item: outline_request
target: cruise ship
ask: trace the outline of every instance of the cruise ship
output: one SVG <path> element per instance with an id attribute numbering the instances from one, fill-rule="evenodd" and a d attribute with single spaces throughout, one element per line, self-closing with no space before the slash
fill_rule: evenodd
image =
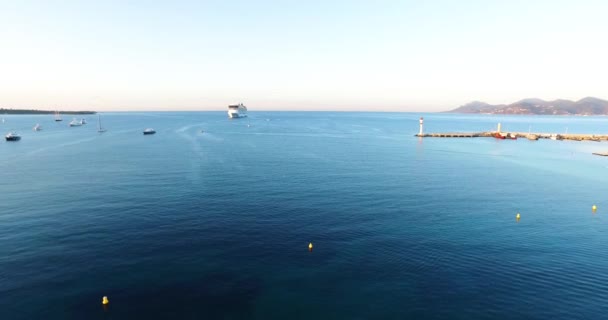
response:
<path id="1" fill-rule="evenodd" d="M 247 117 L 247 108 L 241 102 L 240 104 L 234 105 L 229 105 L 228 108 L 228 114 L 229 118 L 233 119 L 234 118 L 238 118 Z"/>

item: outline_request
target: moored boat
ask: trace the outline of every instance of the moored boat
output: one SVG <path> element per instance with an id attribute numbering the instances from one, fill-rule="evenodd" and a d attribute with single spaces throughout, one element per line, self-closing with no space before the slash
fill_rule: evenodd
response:
<path id="1" fill-rule="evenodd" d="M 98 113 L 98 132 L 100 133 L 104 133 L 102 132 L 108 131 L 106 129 L 101 126 L 101 123 L 100 116 Z"/>
<path id="2" fill-rule="evenodd" d="M 22 138 L 17 133 L 13 132 L 9 132 L 5 137 L 6 141 L 18 141 Z"/>
<path id="3" fill-rule="evenodd" d="M 494 138 L 499 139 L 505 139 L 516 140 L 517 138 L 517 136 L 515 134 L 509 133 L 504 134 L 504 133 L 497 132 L 494 134 Z"/>
<path id="4" fill-rule="evenodd" d="M 527 137 L 527 139 L 532 140 L 534 141 L 539 139 L 538 135 L 532 134 L 528 134 Z"/>
<path id="5" fill-rule="evenodd" d="M 157 132 L 152 128 L 146 128 L 143 132 L 144 135 L 149 135 L 154 134 Z"/>
<path id="6" fill-rule="evenodd" d="M 82 125 L 81 121 L 78 121 L 78 120 L 74 118 L 69 124 L 70 127 L 80 126 Z"/>

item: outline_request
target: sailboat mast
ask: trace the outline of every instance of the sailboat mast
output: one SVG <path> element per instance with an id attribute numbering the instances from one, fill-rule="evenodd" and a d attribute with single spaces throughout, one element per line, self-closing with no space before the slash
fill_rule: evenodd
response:
<path id="1" fill-rule="evenodd" d="M 107 130 L 103 128 L 101 124 L 101 118 L 99 113 L 98 115 L 98 132 L 100 132 L 101 133 L 106 131 Z"/>

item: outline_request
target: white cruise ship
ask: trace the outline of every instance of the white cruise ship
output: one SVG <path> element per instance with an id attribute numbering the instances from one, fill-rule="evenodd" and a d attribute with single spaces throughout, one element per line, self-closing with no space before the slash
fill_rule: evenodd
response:
<path id="1" fill-rule="evenodd" d="M 234 105 L 229 105 L 228 108 L 228 114 L 229 118 L 238 118 L 247 117 L 247 108 L 241 102 L 240 104 Z"/>

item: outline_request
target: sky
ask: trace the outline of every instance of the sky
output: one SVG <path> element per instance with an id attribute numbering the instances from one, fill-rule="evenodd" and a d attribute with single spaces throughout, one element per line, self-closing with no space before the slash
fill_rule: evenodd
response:
<path id="1" fill-rule="evenodd" d="M 575 100 L 588 96 L 608 99 L 608 87 L 604 78 L 608 75 L 608 1 L 490 1 L 355 1 L 308 0 L 304 1 L 138 1 L 0 0 L 0 107 L 72 110 L 122 111 L 135 110 L 224 110 L 228 104 L 242 102 L 252 110 L 444 111 L 475 100 L 491 103 L 508 103 L 532 97 L 550 100 L 560 98 Z"/>

